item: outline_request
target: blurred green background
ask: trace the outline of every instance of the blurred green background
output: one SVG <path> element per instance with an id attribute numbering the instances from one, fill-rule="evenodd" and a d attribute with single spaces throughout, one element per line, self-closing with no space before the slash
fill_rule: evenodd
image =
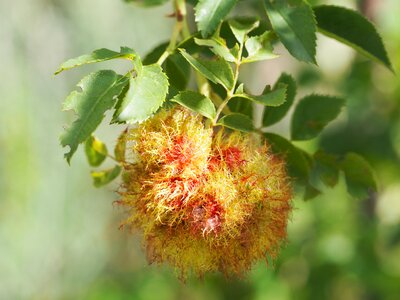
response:
<path id="1" fill-rule="evenodd" d="M 73 113 L 61 113 L 61 102 L 82 76 L 100 67 L 122 70 L 127 67 L 123 62 L 104 63 L 100 66 L 86 66 L 55 77 L 53 73 L 63 60 L 103 47 L 117 50 L 122 44 L 131 47 L 142 55 L 169 37 L 173 21 L 164 17 L 171 11 L 170 4 L 155 8 L 145 9 L 116 0 L 64 0 L 9 1 L 1 0 L 0 5 L 0 115 L 0 299 L 275 299 L 400 299 L 400 84 L 399 77 L 357 55 L 350 49 L 322 36 L 318 37 L 318 68 L 299 63 L 290 58 L 281 46 L 276 50 L 283 55 L 275 61 L 260 63 L 245 69 L 243 80 L 254 93 L 260 92 L 266 83 L 273 83 L 282 70 L 292 72 L 301 85 L 300 95 L 313 91 L 345 95 L 348 100 L 348 107 L 338 120 L 329 126 L 321 138 L 310 143 L 298 143 L 302 147 L 311 151 L 319 145 L 328 151 L 338 153 L 353 151 L 366 156 L 376 170 L 381 192 L 363 201 L 356 201 L 347 195 L 343 181 L 334 189 L 326 189 L 323 195 L 307 203 L 296 198 L 289 228 L 289 241 L 274 267 L 261 263 L 244 279 L 227 281 L 219 275 L 211 275 L 202 280 L 191 278 L 183 285 L 168 267 L 148 266 L 138 238 L 118 229 L 119 222 L 124 218 L 123 212 L 112 204 L 117 198 L 117 183 L 102 189 L 92 187 L 88 166 L 80 149 L 69 167 L 66 163 L 58 139 L 63 127 L 73 119 Z M 355 1 L 335 1 L 309 1 L 315 3 L 329 3 L 362 9 L 376 24 L 384 40 L 395 69 L 400 73 L 400 0 Z M 120 128 L 99 128 L 97 135 L 113 144 Z M 284 121 L 272 129 L 285 135 L 288 131 L 288 121 Z"/>

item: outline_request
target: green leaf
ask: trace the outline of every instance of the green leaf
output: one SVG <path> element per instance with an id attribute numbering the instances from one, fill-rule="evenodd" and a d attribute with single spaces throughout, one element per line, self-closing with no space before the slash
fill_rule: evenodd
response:
<path id="1" fill-rule="evenodd" d="M 190 66 L 186 60 L 178 53 L 174 53 L 169 55 L 163 64 L 163 67 L 169 81 L 169 85 L 179 90 L 184 90 L 187 86 L 190 79 Z M 143 60 L 143 64 L 146 65 L 155 64 L 167 48 L 169 43 L 162 43 L 149 52 Z"/>
<path id="2" fill-rule="evenodd" d="M 330 96 L 318 95 L 309 95 L 300 100 L 296 107 L 292 118 L 291 127 L 291 136 L 292 140 L 306 140 L 311 139 L 317 136 L 329 122 L 335 119 L 339 114 L 346 100 L 339 98 Z"/>
<path id="3" fill-rule="evenodd" d="M 142 71 L 138 73 L 136 77 L 131 77 L 129 81 L 129 89 L 115 115 L 116 116 L 115 121 L 129 123 L 142 122 L 152 115 L 163 103 L 168 91 L 168 81 L 167 77 L 163 72 L 160 66 L 154 63 L 153 65 L 143 66 Z"/>
<path id="4" fill-rule="evenodd" d="M 237 0 L 200 0 L 195 8 L 195 19 L 198 25 L 198 28 L 202 34 L 203 37 L 206 37 L 213 33 L 223 19 L 228 15 L 231 10 L 236 4 Z"/>
<path id="5" fill-rule="evenodd" d="M 264 0 L 264 2 L 267 14 L 275 31 L 283 44 L 292 56 L 302 61 L 316 63 L 315 57 L 316 53 L 316 23 L 311 5 L 302 0 L 295 0 L 291 1 L 283 0 Z"/>
<path id="6" fill-rule="evenodd" d="M 391 63 L 388 57 L 382 41 L 373 24 L 356 11 L 342 7 L 326 5 L 314 7 L 314 12 L 317 20 L 319 31 L 324 34 L 350 46 L 362 54 L 384 65 L 388 68 L 393 71 Z"/>
<path id="7" fill-rule="evenodd" d="M 273 49 L 270 43 L 270 39 L 271 35 L 268 31 L 259 36 L 254 36 L 247 39 L 245 43 L 245 47 L 248 53 L 248 54 L 242 61 L 242 63 L 247 63 L 264 60 L 273 59 L 279 56 L 273 53 L 272 54 Z"/>
<path id="8" fill-rule="evenodd" d="M 133 3 L 141 5 L 146 7 L 155 6 L 161 5 L 169 1 L 170 0 L 124 0 L 124 2 L 131 3 Z"/>
<path id="9" fill-rule="evenodd" d="M 127 82 L 121 92 L 117 97 L 116 101 L 116 105 L 114 107 L 114 113 L 111 121 L 110 124 L 117 123 L 117 116 L 116 114 L 117 112 L 120 108 L 123 101 L 124 100 L 129 89 L 129 78 L 127 78 Z"/>
<path id="10" fill-rule="evenodd" d="M 91 174 L 92 180 L 93 178 L 93 183 L 95 187 L 101 187 L 109 183 L 115 179 L 119 175 L 121 171 L 121 166 L 117 165 L 113 168 L 102 171 L 92 171 Z"/>
<path id="11" fill-rule="evenodd" d="M 286 84 L 287 89 L 286 96 L 286 101 L 281 105 L 277 107 L 272 107 L 264 110 L 263 121 L 263 126 L 267 127 L 280 121 L 287 113 L 294 101 L 296 93 L 296 83 L 294 79 L 289 74 L 283 73 L 277 81 L 275 85 L 274 90 L 281 84 Z"/>
<path id="12" fill-rule="evenodd" d="M 91 136 L 86 140 L 85 145 L 85 152 L 88 163 L 92 166 L 96 167 L 100 165 L 106 158 L 108 153 L 106 145 L 101 141 L 95 137 Z"/>
<path id="13" fill-rule="evenodd" d="M 181 48 L 186 50 L 189 54 L 193 54 L 202 52 L 203 48 L 195 43 L 195 39 L 197 38 L 201 38 L 202 37 L 200 33 L 201 32 L 198 32 L 194 33 L 177 44 L 176 49 L 177 49 Z"/>
<path id="14" fill-rule="evenodd" d="M 67 98 L 64 103 L 63 108 L 65 110 L 74 109 L 79 118 L 62 134 L 60 139 L 62 146 L 70 146 L 70 152 L 66 153 L 65 157 L 69 163 L 79 144 L 87 140 L 101 122 L 106 111 L 114 106 L 116 97 L 120 94 L 127 82 L 127 78 L 117 74 L 113 71 L 109 70 L 102 70 L 90 74 L 82 79 L 78 86 L 82 91 L 73 91 Z"/>
<path id="15" fill-rule="evenodd" d="M 183 49 L 179 49 L 180 52 L 185 59 L 198 71 L 208 79 L 213 82 L 222 85 L 227 90 L 232 89 L 234 84 L 234 79 L 232 70 L 229 64 L 225 60 L 221 59 L 211 61 L 198 58 L 197 59 L 190 55 Z"/>
<path id="16" fill-rule="evenodd" d="M 270 133 L 263 133 L 267 141 L 271 146 L 273 151 L 278 154 L 283 155 L 285 158 L 290 176 L 294 178 L 303 183 L 308 183 L 311 167 L 310 163 L 307 157 L 307 153 L 293 145 L 292 143 L 281 136 L 276 134 Z"/>
<path id="17" fill-rule="evenodd" d="M 193 5 L 191 6 L 195 6 L 198 2 L 200 0 L 186 0 L 187 3 Z"/>
<path id="18" fill-rule="evenodd" d="M 324 184 L 330 187 L 334 187 L 338 183 L 339 177 L 339 159 L 334 155 L 326 153 L 322 150 L 318 150 L 314 155 L 314 169 L 313 171 Z"/>
<path id="19" fill-rule="evenodd" d="M 180 54 L 176 53 L 171 55 L 166 59 L 165 63 L 165 72 L 168 78 L 170 85 L 178 90 L 184 90 L 187 86 L 190 79 L 190 74 L 191 70 L 190 66 L 186 60 L 180 55 Z"/>
<path id="20" fill-rule="evenodd" d="M 216 114 L 215 106 L 211 100 L 205 96 L 199 93 L 192 91 L 183 91 L 174 97 L 171 101 L 178 103 L 183 106 L 196 112 L 212 120 L 215 118 Z"/>
<path id="21" fill-rule="evenodd" d="M 243 98 L 262 104 L 266 106 L 277 107 L 281 105 L 285 102 L 286 98 L 286 89 L 287 89 L 285 84 L 278 84 L 278 86 L 273 90 L 259 96 L 257 96 L 249 95 L 245 93 L 240 94 L 236 94 L 233 96 Z"/>
<path id="22" fill-rule="evenodd" d="M 236 113 L 240 113 L 245 115 L 252 119 L 253 115 L 253 104 L 250 100 L 243 98 L 234 97 L 228 102 L 228 106 L 231 112 Z"/>
<path id="23" fill-rule="evenodd" d="M 120 52 L 117 52 L 104 48 L 99 49 L 94 51 L 90 54 L 83 55 L 75 58 L 70 59 L 63 63 L 55 73 L 55 76 L 63 71 L 76 67 L 86 64 L 100 62 L 120 58 L 126 58 L 124 59 L 134 60 L 136 57 L 136 53 L 131 48 L 125 47 L 121 47 Z"/>
<path id="24" fill-rule="evenodd" d="M 238 42 L 242 45 L 245 39 L 245 38 L 249 32 L 258 27 L 260 23 L 259 20 L 253 21 L 255 20 L 250 19 L 246 19 L 236 20 L 233 19 L 228 21 L 229 26 Z"/>
<path id="25" fill-rule="evenodd" d="M 252 121 L 248 116 L 238 113 L 231 113 L 233 114 L 226 115 L 220 119 L 216 124 L 220 125 L 233 129 L 245 132 L 250 132 L 254 130 L 254 127 Z"/>
<path id="26" fill-rule="evenodd" d="M 367 161 L 362 157 L 354 153 L 348 153 L 341 164 L 341 168 L 345 174 L 345 178 L 348 191 L 351 195 L 355 197 L 360 199 L 367 198 L 370 192 L 377 192 L 377 185 L 374 174 L 373 170 Z"/>
<path id="27" fill-rule="evenodd" d="M 143 65 L 148 65 L 157 63 L 158 60 L 167 48 L 169 44 L 169 42 L 164 42 L 160 44 L 147 53 L 145 57 L 142 60 Z"/>
<path id="28" fill-rule="evenodd" d="M 245 40 L 250 36 L 254 36 L 261 35 L 272 28 L 266 18 L 261 19 L 254 14 L 251 17 L 250 15 L 244 16 L 235 16 L 223 21 L 217 32 L 218 32 L 219 36 L 223 38 L 230 49 L 233 51 L 232 47 L 233 47 L 237 44 L 239 49 L 239 44 L 244 44 Z M 242 41 L 242 43 L 238 44 L 238 41 Z M 278 36 L 274 35 L 276 41 L 277 37 Z M 242 4 L 244 3 L 242 0 Z"/>
<path id="29" fill-rule="evenodd" d="M 225 41 L 221 38 L 203 39 L 199 39 L 195 38 L 196 45 L 197 44 L 201 46 L 205 46 L 210 47 L 210 49 L 213 53 L 226 60 L 226 61 L 233 62 L 236 60 L 234 56 L 230 51 L 230 50 L 226 45 Z"/>
<path id="30" fill-rule="evenodd" d="M 117 142 L 114 149 L 114 153 L 115 157 L 118 162 L 125 162 L 125 155 L 126 149 L 127 135 L 128 129 L 125 129 L 120 135 L 118 138 Z"/>
<path id="31" fill-rule="evenodd" d="M 304 195 L 303 198 L 305 201 L 310 200 L 320 195 L 321 193 L 321 191 L 309 184 L 306 184 L 305 189 Z"/>
<path id="32" fill-rule="evenodd" d="M 236 88 L 235 93 L 239 94 L 243 94 L 244 92 L 244 84 L 242 83 L 240 84 L 238 84 L 240 85 Z"/>

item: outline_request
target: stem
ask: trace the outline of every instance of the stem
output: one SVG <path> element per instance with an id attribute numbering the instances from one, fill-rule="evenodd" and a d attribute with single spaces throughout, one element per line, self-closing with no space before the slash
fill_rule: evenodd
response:
<path id="1" fill-rule="evenodd" d="M 204 76 L 197 72 L 195 72 L 196 78 L 196 82 L 200 93 L 210 98 L 210 88 L 209 84 L 207 80 Z"/>
<path id="2" fill-rule="evenodd" d="M 185 2 L 185 0 L 175 0 L 176 2 L 176 8 L 178 12 L 179 10 L 181 17 L 182 29 L 182 33 L 183 39 L 188 39 L 191 35 L 188 24 L 187 19 L 187 12 Z M 198 85 L 199 92 L 208 97 L 210 97 L 210 87 L 208 82 L 206 78 L 199 73 L 195 72 L 197 87 Z"/>
<path id="3" fill-rule="evenodd" d="M 124 160 L 122 161 L 117 160 L 116 157 L 112 156 L 114 155 L 107 154 L 106 156 L 114 161 L 116 162 L 114 163 L 116 163 L 123 167 L 125 165 L 136 165 L 136 163 L 128 162 Z"/>
<path id="4" fill-rule="evenodd" d="M 190 32 L 187 20 L 187 13 L 185 0 L 174 0 L 173 4 L 174 6 L 176 21 L 172 32 L 170 41 L 166 49 L 162 54 L 158 60 L 156 64 L 162 65 L 169 56 L 175 51 L 178 38 L 181 33 L 183 40 L 190 37 Z M 213 126 L 218 119 L 221 112 L 229 113 L 231 111 L 226 106 L 231 98 L 233 97 L 234 91 L 238 80 L 239 72 L 243 50 L 244 42 L 240 46 L 237 60 L 235 62 L 234 83 L 232 88 L 227 93 L 227 97 L 223 101 L 218 96 L 218 99 L 213 99 L 213 102 L 218 102 L 219 106 L 217 111 L 216 118 L 212 122 Z M 197 72 L 195 72 L 197 85 L 200 93 L 210 98 L 211 98 L 211 91 L 210 86 L 207 80 L 204 76 Z"/>
<path id="5" fill-rule="evenodd" d="M 182 25 L 182 32 L 183 38 L 186 38 L 190 36 L 190 31 L 187 22 L 187 13 L 185 0 L 174 0 L 176 1 L 175 4 L 176 10 L 179 14 L 181 19 L 180 21 Z"/>
<path id="6" fill-rule="evenodd" d="M 156 64 L 162 65 L 165 60 L 175 51 L 178 38 L 181 32 L 185 35 L 190 36 L 190 32 L 189 32 L 186 20 L 186 6 L 184 0 L 175 0 L 174 3 L 176 22 L 172 32 L 171 38 L 168 46 L 158 60 Z"/>
<path id="7" fill-rule="evenodd" d="M 210 97 L 209 97 L 218 108 L 223 102 L 223 99 L 220 98 L 218 94 L 212 91 L 210 91 Z M 224 114 L 228 114 L 231 113 L 230 109 L 226 106 L 225 106 L 222 111 Z"/>
<path id="8" fill-rule="evenodd" d="M 117 158 L 112 155 L 108 154 L 106 154 L 107 157 L 111 159 L 120 164 L 121 162 L 116 159 Z M 124 163 L 123 161 L 122 163 Z"/>
<path id="9" fill-rule="evenodd" d="M 218 108 L 216 113 L 216 117 L 214 118 L 213 123 L 215 125 L 217 123 L 219 116 L 221 113 L 223 109 L 228 103 L 231 98 L 231 96 L 227 95 L 227 96 L 220 106 Z"/>
<path id="10" fill-rule="evenodd" d="M 227 91 L 227 95 L 223 102 L 222 103 L 218 108 L 216 113 L 216 117 L 214 118 L 213 122 L 214 126 L 216 124 L 221 113 L 225 108 L 228 103 L 232 98 L 234 96 L 234 92 L 236 87 L 239 75 L 240 67 L 242 59 L 243 49 L 245 41 L 243 41 L 240 45 L 237 59 L 235 60 L 234 81 L 232 87 L 232 88 Z"/>
<path id="11" fill-rule="evenodd" d="M 165 50 L 158 60 L 157 63 L 157 64 L 162 65 L 166 59 L 167 59 L 170 54 L 168 50 Z"/>

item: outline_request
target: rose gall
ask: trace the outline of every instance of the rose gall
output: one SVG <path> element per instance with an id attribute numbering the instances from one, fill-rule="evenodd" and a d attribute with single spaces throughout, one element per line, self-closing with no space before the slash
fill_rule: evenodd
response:
<path id="1" fill-rule="evenodd" d="M 129 216 L 122 224 L 142 233 L 149 263 L 168 263 L 179 271 L 181 277 L 185 278 L 192 272 L 202 277 L 206 272 L 220 271 L 227 276 L 242 275 L 258 260 L 275 259 L 287 236 L 286 228 L 291 207 L 292 191 L 283 160 L 270 152 L 267 145 L 259 142 L 253 135 L 235 132 L 229 133 L 221 129 L 214 133 L 212 128 L 206 128 L 201 116 L 182 108 L 161 112 L 137 127 L 128 131 L 127 154 L 134 160 L 134 164 L 127 164 L 124 171 L 124 181 L 121 188 L 121 200 L 117 202 L 127 208 Z"/>

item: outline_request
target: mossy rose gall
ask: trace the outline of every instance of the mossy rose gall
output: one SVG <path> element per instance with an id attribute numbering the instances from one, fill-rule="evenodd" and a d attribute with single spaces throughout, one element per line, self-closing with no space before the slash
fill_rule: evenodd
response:
<path id="1" fill-rule="evenodd" d="M 219 271 L 227 275 L 240 275 L 249 270 L 253 263 L 266 257 L 275 258 L 280 247 L 286 238 L 286 228 L 291 206 L 291 188 L 286 174 L 284 161 L 271 153 L 267 145 L 259 143 L 258 139 L 251 135 L 237 132 L 229 133 L 222 129 L 214 133 L 213 129 L 205 127 L 200 115 L 181 108 L 162 112 L 127 133 L 127 154 L 134 159 L 134 164 L 127 164 L 124 171 L 124 180 L 121 190 L 121 199 L 118 203 L 128 208 L 129 216 L 122 225 L 142 232 L 149 262 L 166 262 L 178 269 L 184 278 L 191 271 L 200 276 L 209 271 Z"/>

